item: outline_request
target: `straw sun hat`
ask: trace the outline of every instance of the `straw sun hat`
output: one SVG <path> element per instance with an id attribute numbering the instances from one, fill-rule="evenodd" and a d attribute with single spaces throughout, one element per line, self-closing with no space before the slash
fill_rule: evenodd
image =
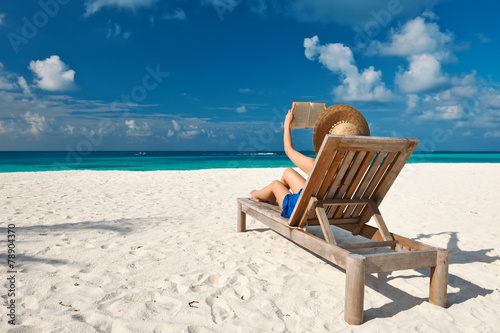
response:
<path id="1" fill-rule="evenodd" d="M 351 106 L 343 104 L 337 104 L 327 108 L 318 118 L 315 124 L 313 132 L 313 144 L 316 155 L 318 153 L 320 148 L 326 134 L 346 135 L 369 136 L 370 132 L 367 122 L 361 113 Z"/>

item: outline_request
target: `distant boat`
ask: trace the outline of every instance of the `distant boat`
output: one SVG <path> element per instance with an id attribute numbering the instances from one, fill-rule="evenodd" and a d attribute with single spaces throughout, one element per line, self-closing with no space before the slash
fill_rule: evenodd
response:
<path id="1" fill-rule="evenodd" d="M 149 156 L 153 154 L 148 154 L 145 152 L 140 152 L 133 155 L 138 156 Z"/>

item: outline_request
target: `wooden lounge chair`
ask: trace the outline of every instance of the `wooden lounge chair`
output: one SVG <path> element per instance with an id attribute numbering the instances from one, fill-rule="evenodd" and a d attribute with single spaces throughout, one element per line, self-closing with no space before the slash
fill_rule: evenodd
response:
<path id="1" fill-rule="evenodd" d="M 430 267 L 430 303 L 443 307 L 446 306 L 449 255 L 446 249 L 435 248 L 395 234 L 390 233 L 378 208 L 383 199 L 417 145 L 419 140 L 413 139 L 326 135 L 313 167 L 290 218 L 281 218 L 279 206 L 258 202 L 250 198 L 237 198 L 237 232 L 246 232 L 246 214 L 262 222 L 283 236 L 346 270 L 345 314 L 344 319 L 348 324 L 357 325 L 363 323 L 363 310 L 365 274 Z M 333 232 L 331 224 L 368 239 L 360 243 L 338 244 Z M 386 247 L 390 249 L 384 253 L 366 254 L 362 255 L 351 252 L 351 250 L 371 248 Z M 324 240 L 307 232 L 307 226 L 320 225 L 324 236 Z M 366 224 L 372 217 L 377 227 L 370 226 Z"/>

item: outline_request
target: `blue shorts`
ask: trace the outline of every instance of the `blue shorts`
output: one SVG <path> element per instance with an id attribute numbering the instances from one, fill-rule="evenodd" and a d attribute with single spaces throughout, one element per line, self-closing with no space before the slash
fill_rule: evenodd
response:
<path id="1" fill-rule="evenodd" d="M 301 193 L 302 189 L 297 193 L 295 194 L 288 194 L 284 197 L 282 206 L 283 208 L 281 215 L 282 217 L 289 218 L 291 215 L 293 211 L 299 197 Z"/>

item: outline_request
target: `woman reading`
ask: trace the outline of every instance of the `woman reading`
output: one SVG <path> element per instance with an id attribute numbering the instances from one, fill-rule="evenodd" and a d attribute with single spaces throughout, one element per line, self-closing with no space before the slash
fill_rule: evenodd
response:
<path id="1" fill-rule="evenodd" d="M 347 135 L 370 135 L 368 124 L 362 115 L 355 109 L 347 105 L 342 104 L 338 104 L 330 107 L 320 115 L 315 125 L 313 135 L 313 143 L 315 152 L 317 155 L 326 134 Z M 259 190 L 254 190 L 250 192 L 251 197 L 259 202 L 264 201 L 273 204 L 278 203 L 282 211 L 281 216 L 288 218 L 290 217 L 306 181 L 306 179 L 293 169 L 288 166 L 285 170 L 280 180 L 275 180 L 265 187 Z M 316 159 L 304 155 L 294 149 L 291 134 L 291 125 L 294 119 L 294 109 L 288 111 L 284 123 L 284 149 L 286 154 L 294 164 L 306 174 L 309 175 Z"/>

